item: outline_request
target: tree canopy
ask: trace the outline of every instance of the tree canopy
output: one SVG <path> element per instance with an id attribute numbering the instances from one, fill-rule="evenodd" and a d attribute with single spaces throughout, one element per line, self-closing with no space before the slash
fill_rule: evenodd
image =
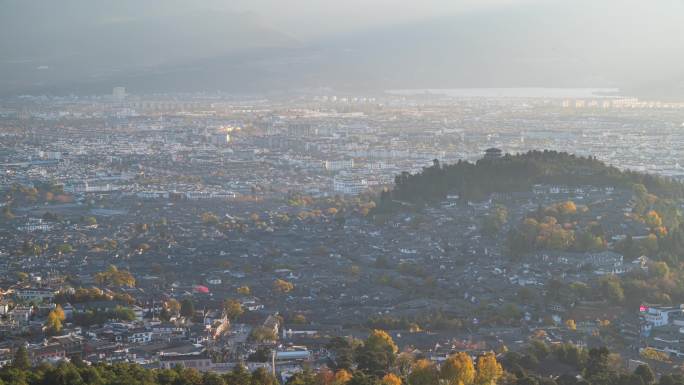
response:
<path id="1" fill-rule="evenodd" d="M 513 155 L 509 154 L 497 159 L 481 159 L 474 163 L 463 161 L 448 165 L 442 165 L 437 161 L 431 166 L 416 174 L 404 172 L 396 176 L 393 189 L 383 192 L 378 198 L 372 213 L 381 213 L 395 210 L 406 206 L 397 202 L 405 202 L 417 205 L 442 201 L 449 195 L 458 195 L 461 199 L 477 201 L 485 198 L 491 193 L 529 192 L 535 184 L 556 184 L 572 186 L 586 185 L 628 188 L 635 184 L 643 185 L 649 191 L 662 197 L 671 198 L 684 196 L 684 185 L 668 178 L 660 176 L 620 170 L 614 166 L 609 166 L 593 157 L 582 157 L 563 152 L 545 150 Z M 573 207 L 569 206 L 562 208 L 570 213 Z"/>

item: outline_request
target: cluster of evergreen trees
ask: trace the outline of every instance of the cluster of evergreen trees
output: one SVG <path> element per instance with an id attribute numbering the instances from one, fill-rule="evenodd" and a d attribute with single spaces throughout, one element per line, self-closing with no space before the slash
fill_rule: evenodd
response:
<path id="1" fill-rule="evenodd" d="M 433 166 L 424 168 L 422 172 L 415 174 L 405 172 L 395 177 L 395 187 L 390 191 L 385 191 L 380 195 L 374 212 L 379 213 L 391 211 L 401 206 L 398 201 L 419 205 L 444 200 L 448 194 L 457 194 L 464 200 L 482 200 L 492 193 L 528 192 L 536 184 L 556 184 L 572 186 L 588 185 L 621 187 L 628 188 L 635 184 L 642 184 L 651 192 L 664 197 L 684 197 L 684 185 L 664 177 L 628 171 L 622 171 L 613 166 L 609 166 L 593 157 L 583 157 L 561 152 L 544 150 L 513 155 L 507 154 L 499 159 L 482 159 L 474 163 L 462 161 L 449 165 L 440 165 L 439 161 L 435 160 Z"/>
<path id="2" fill-rule="evenodd" d="M 64 362 L 54 365 L 42 364 L 36 367 L 31 367 L 26 349 L 22 347 L 16 351 L 12 364 L 0 369 L 0 385 L 275 385 L 279 383 L 268 371 L 262 368 L 250 373 L 244 366 L 237 365 L 233 371 L 225 374 L 199 372 L 195 369 L 176 368 L 172 369 L 146 369 L 139 365 L 122 363 L 113 365 L 103 364 L 88 365 L 81 361 Z"/>
<path id="3" fill-rule="evenodd" d="M 666 385 L 684 384 L 684 377 L 677 375 L 665 375 L 661 377 L 659 382 L 650 367 L 646 364 L 640 364 L 631 372 L 622 367 L 622 359 L 618 354 L 612 353 L 605 347 L 589 349 L 583 349 L 571 344 L 565 344 L 549 346 L 538 340 L 534 340 L 527 349 L 521 352 L 510 352 L 505 354 L 502 360 L 503 365 L 511 375 L 508 382 L 517 385 L 652 385 L 659 384 Z M 549 374 L 548 366 L 556 367 L 566 372 Z M 539 372 L 546 372 L 544 377 Z"/>
<path id="4" fill-rule="evenodd" d="M 328 344 L 333 357 L 329 367 L 315 372 L 307 368 L 289 378 L 286 385 L 452 385 L 492 385 L 496 384 L 531 385 L 684 385 L 684 377 L 677 374 L 667 374 L 658 379 L 648 365 L 641 364 L 632 373 L 615 365 L 617 355 L 604 348 L 586 350 L 570 344 L 550 347 L 535 339 L 523 352 L 510 352 L 503 354 L 500 363 L 494 353 L 482 354 L 475 359 L 463 352 L 455 353 L 438 365 L 434 362 L 410 353 L 400 352 L 391 337 L 382 330 L 374 330 L 366 340 L 336 337 Z M 238 365 L 229 373 L 202 373 L 194 369 L 146 369 L 136 364 L 99 364 L 89 365 L 79 360 L 52 365 L 44 364 L 32 368 L 26 348 L 21 347 L 16 352 L 12 363 L 0 369 L 0 385 L 275 385 L 280 382 L 262 367 L 250 373 L 243 365 Z M 548 373 L 548 365 L 563 368 L 564 373 Z"/>

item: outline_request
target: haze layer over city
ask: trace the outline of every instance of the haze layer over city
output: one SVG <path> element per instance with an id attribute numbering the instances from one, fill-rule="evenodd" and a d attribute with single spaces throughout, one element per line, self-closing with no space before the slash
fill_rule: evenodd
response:
<path id="1" fill-rule="evenodd" d="M 682 1 L 430 0 L 255 0 L 29 1 L 0 1 L 0 384 L 291 385 L 467 385 L 684 384 L 684 30 Z"/>

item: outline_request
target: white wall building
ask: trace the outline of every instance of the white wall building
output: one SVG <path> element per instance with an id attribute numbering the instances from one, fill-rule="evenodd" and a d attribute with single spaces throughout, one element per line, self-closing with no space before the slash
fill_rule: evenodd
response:
<path id="1" fill-rule="evenodd" d="M 339 174 L 341 175 L 336 175 L 333 179 L 333 188 L 334 192 L 339 193 L 350 195 L 357 195 L 367 190 L 369 185 L 367 180 L 349 175 Z"/>
<path id="2" fill-rule="evenodd" d="M 345 159 L 341 160 L 329 160 L 324 162 L 324 168 L 329 171 L 333 171 L 348 170 L 354 168 L 354 163 L 353 159 Z"/>
<path id="3" fill-rule="evenodd" d="M 675 307 L 652 307 L 642 306 L 641 311 L 641 316 L 644 321 L 652 327 L 657 327 L 664 326 L 669 324 L 669 320 L 671 315 L 679 314 L 683 313 L 682 305 Z"/>

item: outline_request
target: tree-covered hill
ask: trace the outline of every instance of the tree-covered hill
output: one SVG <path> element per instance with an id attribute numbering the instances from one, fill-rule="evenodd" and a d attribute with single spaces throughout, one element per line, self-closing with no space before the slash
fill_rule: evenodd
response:
<path id="1" fill-rule="evenodd" d="M 381 194 L 377 203 L 376 212 L 387 212 L 401 206 L 400 202 L 419 205 L 444 200 L 448 194 L 459 195 L 461 199 L 477 201 L 486 198 L 490 193 L 529 192 L 534 184 L 555 184 L 571 186 L 593 185 L 630 188 L 633 184 L 642 184 L 651 192 L 660 196 L 670 198 L 684 198 L 684 185 L 680 183 L 661 176 L 621 170 L 616 167 L 607 165 L 593 157 L 583 157 L 563 152 L 545 150 L 513 155 L 507 154 L 499 158 L 490 159 L 482 158 L 475 163 L 460 161 L 454 164 L 442 165 L 435 159 L 433 166 L 424 168 L 422 172 L 415 174 L 405 172 L 396 176 L 394 188 Z"/>

